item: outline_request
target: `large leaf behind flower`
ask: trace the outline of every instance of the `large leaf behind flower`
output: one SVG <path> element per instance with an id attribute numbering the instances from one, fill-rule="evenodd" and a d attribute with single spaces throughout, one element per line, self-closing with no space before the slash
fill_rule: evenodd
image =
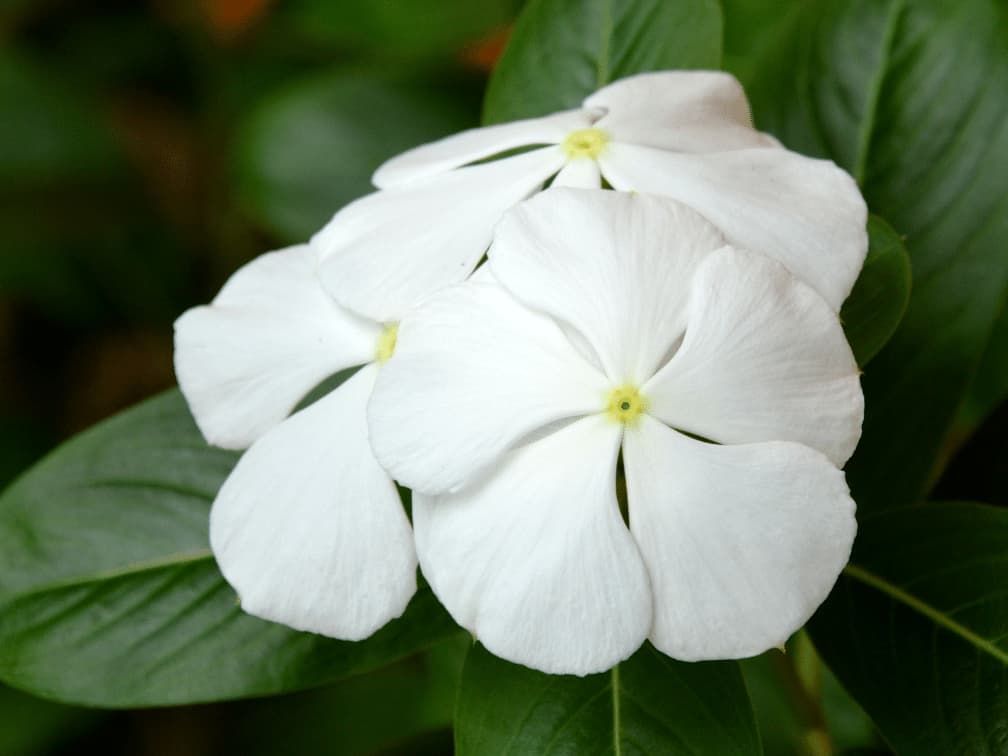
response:
<path id="1" fill-rule="evenodd" d="M 669 659 L 647 644 L 633 656 L 609 672 L 585 677 L 549 675 L 498 659 L 478 645 L 473 647 L 465 663 L 456 714 L 456 751 L 459 756 L 542 754 L 716 754 L 720 756 L 738 756 L 763 753 L 742 675 L 734 662 L 685 663 Z"/>
<path id="2" fill-rule="evenodd" d="M 121 414 L 70 441 L 24 475 L 0 497 L 0 679 L 40 695 L 71 702 L 116 707 L 191 702 L 275 693 L 309 687 L 391 661 L 457 631 L 426 587 L 414 599 L 405 615 L 362 643 L 338 642 L 253 618 L 240 611 L 235 594 L 220 575 L 208 547 L 208 511 L 214 495 L 236 459 L 235 454 L 206 447 L 178 391 L 172 391 Z"/>
<path id="3" fill-rule="evenodd" d="M 863 438 L 847 472 L 861 512 L 914 503 L 921 498 L 939 467 L 948 430 L 987 344 L 995 321 L 1004 306 L 1008 277 L 1008 97 L 1008 5 L 990 0 L 826 0 L 797 6 L 773 31 L 776 43 L 751 71 L 747 84 L 758 126 L 773 132 L 793 149 L 833 158 L 856 175 L 872 210 L 886 218 L 904 236 L 913 266 L 913 293 L 899 330 L 864 373 L 867 410 Z"/>
<path id="4" fill-rule="evenodd" d="M 584 97 L 611 81 L 640 72 L 677 68 L 684 69 L 719 68 L 721 61 L 722 13 L 716 0 L 531 0 L 518 20 L 511 39 L 490 81 L 484 108 L 484 122 L 491 123 L 542 115 L 559 110 L 578 107 Z"/>
<path id="5" fill-rule="evenodd" d="M 977 504 L 936 504 L 891 510 L 863 519 L 850 566 L 810 626 L 813 641 L 836 675 L 862 705 L 897 752 L 925 756 L 973 756 L 1008 752 L 1008 510 Z"/>

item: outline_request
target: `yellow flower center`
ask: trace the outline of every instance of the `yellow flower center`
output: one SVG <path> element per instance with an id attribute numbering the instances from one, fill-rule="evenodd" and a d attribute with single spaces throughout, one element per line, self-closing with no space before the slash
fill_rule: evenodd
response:
<path id="1" fill-rule="evenodd" d="M 375 354 L 376 360 L 380 363 L 386 362 L 393 354 L 396 346 L 398 331 L 398 323 L 394 323 L 385 325 L 378 339 Z"/>
<path id="2" fill-rule="evenodd" d="M 562 145 L 565 152 L 571 159 L 580 157 L 595 158 L 602 152 L 609 140 L 608 134 L 603 130 L 596 128 L 587 128 L 574 131 L 567 136 Z"/>
<path id="3" fill-rule="evenodd" d="M 629 384 L 615 388 L 610 392 L 607 402 L 607 413 L 610 419 L 615 422 L 633 425 L 647 408 L 647 401 L 639 392 L 636 387 Z"/>

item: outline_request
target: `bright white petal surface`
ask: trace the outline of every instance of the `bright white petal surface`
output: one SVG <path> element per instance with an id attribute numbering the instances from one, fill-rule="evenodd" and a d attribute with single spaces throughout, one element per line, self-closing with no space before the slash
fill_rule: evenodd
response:
<path id="1" fill-rule="evenodd" d="M 646 416 L 624 436 L 624 462 L 627 479 L 630 528 L 645 560 L 654 590 L 654 624 L 649 638 L 659 650 L 677 659 L 695 660 L 749 657 L 778 646 L 806 622 L 828 594 L 848 559 L 856 530 L 855 509 L 842 473 L 822 455 L 802 445 L 784 442 L 731 446 L 707 444 L 690 439 Z"/>
<path id="2" fill-rule="evenodd" d="M 375 186 L 385 189 L 430 177 L 509 150 L 526 146 L 561 143 L 570 132 L 590 126 L 590 116 L 578 109 L 553 114 L 545 117 L 522 120 L 464 131 L 431 143 L 419 146 L 390 159 L 377 169 L 372 179 Z"/>
<path id="3" fill-rule="evenodd" d="M 584 360 L 553 321 L 522 306 L 505 290 L 494 284 L 468 282 L 444 290 L 426 300 L 401 322 L 395 354 L 384 366 L 368 409 L 372 442 L 377 457 L 396 480 L 417 491 L 435 494 L 455 490 L 496 462 L 503 453 L 543 427 L 560 420 L 603 410 L 609 387 L 603 375 Z"/>
<path id="4" fill-rule="evenodd" d="M 710 71 L 669 71 L 640 74 L 614 82 L 587 98 L 584 103 L 585 109 L 606 109 L 606 114 L 593 125 L 608 132 L 612 140 L 684 152 L 701 152 L 776 145 L 775 140 L 754 130 L 748 103 L 741 85 L 734 77 L 726 73 Z"/>
<path id="5" fill-rule="evenodd" d="M 234 273 L 210 305 L 190 309 L 176 321 L 174 362 L 178 382 L 202 433 L 210 443 L 227 448 L 244 448 L 287 417 L 296 404 L 322 380 L 342 369 L 372 360 L 380 326 L 341 309 L 323 289 L 316 275 L 316 260 L 307 244 L 261 256 Z"/>
<path id="6" fill-rule="evenodd" d="M 550 673 L 585 674 L 607 670 L 639 648 L 651 627 L 651 589 L 638 550 L 621 518 L 615 494 L 615 474 L 620 428 L 597 415 L 583 419 L 512 453 L 487 479 L 456 494 L 438 497 L 414 496 L 413 512 L 418 554 L 423 572 L 437 596 L 459 624 L 472 632 L 494 655 Z"/>
<path id="7" fill-rule="evenodd" d="M 576 158 L 567 163 L 557 175 L 551 185 L 553 187 L 572 187 L 594 189 L 601 189 L 601 178 L 600 169 L 597 161 L 591 158 Z"/>
<path id="8" fill-rule="evenodd" d="M 486 251 L 495 225 L 504 211 L 533 192 L 562 167 L 565 157 L 559 147 L 549 147 L 494 162 L 467 167 L 404 187 L 377 192 L 355 201 L 339 212 L 311 241 L 319 256 L 321 281 L 338 302 L 351 309 L 381 322 L 396 321 L 423 297 L 448 284 L 466 279 Z"/>
<path id="9" fill-rule="evenodd" d="M 546 312 L 580 332 L 595 351 L 611 381 L 640 383 L 650 377 L 682 334 L 689 282 L 696 265 L 710 252 L 726 244 L 718 230 L 692 210 L 664 198 L 606 191 L 551 188 L 508 212 L 498 225 L 488 260 L 497 279 L 527 305 Z"/>
<path id="10" fill-rule="evenodd" d="M 409 523 L 393 483 L 373 458 L 366 437 L 365 406 L 378 368 L 373 364 L 362 369 L 335 391 L 299 412 L 255 443 L 244 455 L 222 487 L 212 508 L 210 522 L 211 545 L 223 574 L 239 595 L 243 609 L 250 614 L 299 629 L 348 640 L 363 639 L 403 612 L 416 587 L 416 560 Z"/>
<path id="11" fill-rule="evenodd" d="M 849 458 L 859 439 L 864 408 L 858 369 L 836 314 L 816 292 L 775 261 L 758 254 L 728 247 L 708 257 L 698 269 L 691 288 L 687 330 L 683 342 L 668 364 L 643 388 L 652 414 L 672 426 L 725 444 L 776 440 L 797 441 L 819 450 L 840 466 Z"/>
<path id="12" fill-rule="evenodd" d="M 775 257 L 819 291 L 837 311 L 851 291 L 867 252 L 867 207 L 852 177 L 831 162 L 810 158 L 777 148 L 750 149 L 706 154 L 682 154 L 620 143 L 611 145 L 599 158 L 604 177 L 617 189 L 657 193 L 677 199 L 699 211 L 725 233 L 731 243 Z"/>

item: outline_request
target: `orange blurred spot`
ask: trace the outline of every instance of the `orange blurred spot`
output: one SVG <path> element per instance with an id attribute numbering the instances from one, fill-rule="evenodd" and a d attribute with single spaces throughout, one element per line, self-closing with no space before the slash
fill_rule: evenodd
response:
<path id="1" fill-rule="evenodd" d="M 510 25 L 495 30 L 485 37 L 464 48 L 460 56 L 463 64 L 481 71 L 489 71 L 493 69 L 500 57 L 514 28 Z"/>
<path id="2" fill-rule="evenodd" d="M 221 39 L 231 39 L 236 37 L 246 30 L 256 21 L 262 17 L 270 4 L 272 0 L 199 0 L 203 15 L 211 29 Z"/>

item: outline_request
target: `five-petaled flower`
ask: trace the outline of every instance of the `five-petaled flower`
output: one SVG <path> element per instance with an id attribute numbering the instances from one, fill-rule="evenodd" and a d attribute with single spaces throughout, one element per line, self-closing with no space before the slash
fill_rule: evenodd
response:
<path id="1" fill-rule="evenodd" d="M 719 231 L 693 211 L 668 199 L 617 192 L 552 189 L 510 210 L 496 229 L 485 279 L 453 285 L 428 298 L 402 320 L 396 354 L 381 372 L 367 411 L 375 455 L 398 480 L 414 489 L 413 520 L 419 562 L 432 588 L 455 619 L 497 655 L 547 672 L 584 674 L 604 670 L 630 655 L 647 638 L 672 657 L 690 660 L 749 656 L 779 645 L 808 619 L 830 590 L 849 555 L 856 528 L 853 505 L 841 469 L 859 439 L 863 408 L 859 373 L 832 304 L 772 258 L 728 245 Z M 622 448 L 628 528 L 618 504 L 618 459 Z"/>
<path id="2" fill-rule="evenodd" d="M 782 148 L 777 141 L 752 127 L 748 103 L 739 82 L 726 73 L 673 71 L 642 74 L 612 83 L 588 97 L 580 108 L 542 117 L 470 130 L 406 152 L 386 162 L 373 176 L 380 190 L 344 207 L 311 241 L 320 253 L 322 282 L 340 304 L 385 322 L 446 282 L 465 280 L 483 256 L 501 213 L 551 180 L 553 186 L 601 187 L 603 178 L 612 188 L 665 195 L 694 208 L 720 228 L 730 242 L 776 258 L 820 292 L 836 311 L 850 292 L 867 250 L 866 206 L 852 178 L 829 161 L 812 159 Z"/>
<path id="3" fill-rule="evenodd" d="M 337 305 L 318 283 L 316 258 L 307 244 L 260 256 L 233 275 L 210 305 L 189 310 L 176 321 L 175 364 L 179 384 L 206 439 L 215 445 L 237 449 L 248 448 L 218 493 L 210 515 L 210 541 L 219 566 L 247 612 L 300 629 L 350 640 L 362 639 L 403 612 L 416 587 L 416 558 L 410 526 L 394 484 L 375 460 L 368 443 L 365 410 L 379 367 L 395 349 L 396 327 L 357 316 Z M 288 416 L 309 391 L 332 374 L 364 364 L 337 388 L 295 414 Z"/>

